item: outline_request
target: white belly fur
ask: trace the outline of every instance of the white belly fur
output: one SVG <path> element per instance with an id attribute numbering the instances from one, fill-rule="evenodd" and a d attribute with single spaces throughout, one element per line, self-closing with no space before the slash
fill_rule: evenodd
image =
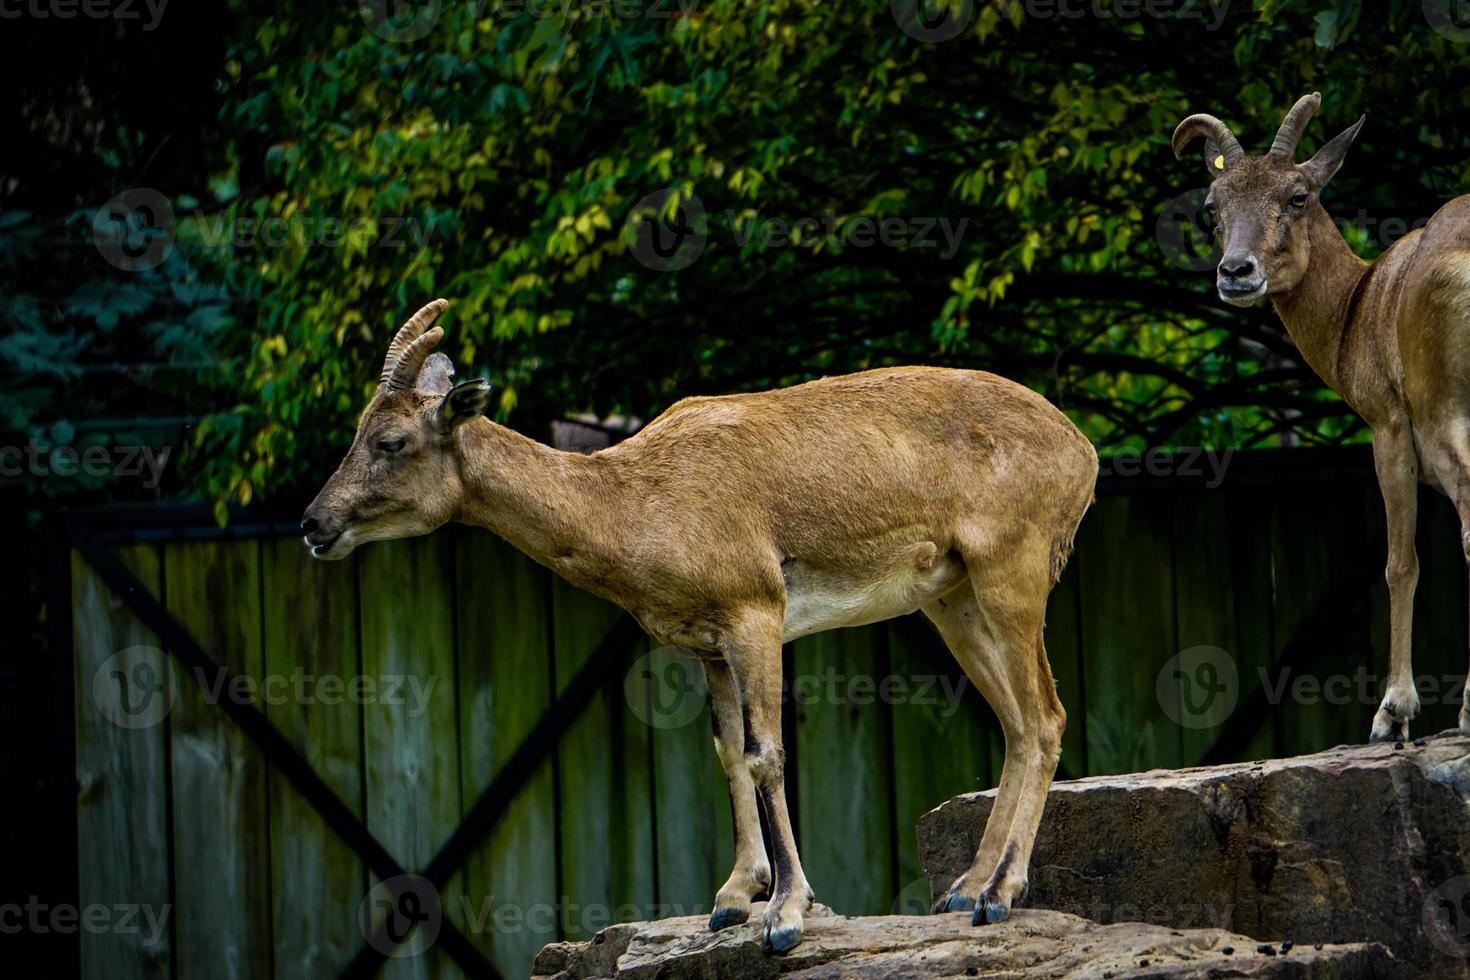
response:
<path id="1" fill-rule="evenodd" d="M 784 641 L 831 629 L 864 625 L 911 613 L 924 604 L 951 591 L 966 579 L 966 569 L 961 561 L 946 555 L 936 555 L 931 561 L 901 566 L 877 577 L 832 573 L 791 562 L 784 569 L 787 586 L 787 600 L 784 633 Z"/>

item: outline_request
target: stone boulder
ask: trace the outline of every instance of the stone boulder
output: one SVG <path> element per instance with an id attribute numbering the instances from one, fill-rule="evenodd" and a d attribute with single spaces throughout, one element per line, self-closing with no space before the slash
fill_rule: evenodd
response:
<path id="1" fill-rule="evenodd" d="M 764 905 L 756 904 L 750 923 L 711 934 L 703 917 L 686 917 L 610 926 L 588 942 L 548 944 L 536 958 L 533 977 L 562 979 L 613 978 L 620 980 L 762 980 L 779 977 L 806 980 L 835 980 L 839 978 L 1002 977 L 1012 980 L 1142 977 L 1175 980 L 1238 977 L 1304 980 L 1378 980 L 1395 975 L 1393 956 L 1377 944 L 1271 946 L 1218 929 L 1177 930 L 1145 923 L 1102 925 L 1060 912 L 1019 909 L 1007 922 L 983 927 L 971 927 L 968 914 L 844 918 L 818 906 L 807 916 L 805 940 L 787 955 L 773 956 L 761 952 L 758 922 Z"/>
<path id="2" fill-rule="evenodd" d="M 1101 923 L 1141 921 L 1172 929 L 1227 929 L 1261 941 L 1292 939 L 1298 949 L 1320 943 L 1378 943 L 1392 950 L 1398 977 L 1470 978 L 1470 739 L 1454 732 L 1411 743 L 1345 746 L 1308 756 L 1263 762 L 1083 779 L 1055 784 L 1050 792 L 1031 863 L 1025 907 L 1070 912 Z M 993 791 L 959 796 L 922 817 L 918 830 L 920 856 L 934 894 L 942 894 L 971 861 L 994 797 Z"/>

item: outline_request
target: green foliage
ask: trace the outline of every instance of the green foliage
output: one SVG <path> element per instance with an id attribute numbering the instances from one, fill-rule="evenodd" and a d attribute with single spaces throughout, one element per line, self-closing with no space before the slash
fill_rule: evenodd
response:
<path id="1" fill-rule="evenodd" d="M 1352 219 L 1348 239 L 1367 255 L 1382 249 L 1381 219 L 1412 221 L 1470 185 L 1463 74 L 1470 49 L 1429 29 L 1418 1 L 1256 0 L 1254 7 L 1177 3 L 1175 17 L 1125 16 L 1106 3 L 975 2 L 972 22 L 952 41 L 925 44 L 900 30 L 887 1 L 463 3 L 444 0 L 422 37 L 389 40 L 349 7 L 248 6 L 219 75 L 232 162 L 210 177 L 204 213 L 180 223 L 181 277 L 236 298 L 234 307 L 174 303 L 170 320 L 155 318 L 157 277 L 77 291 L 70 310 L 96 329 L 0 346 L 0 357 L 66 360 L 65 351 L 142 320 L 146 341 L 174 357 L 206 355 L 226 364 L 211 419 L 196 431 L 192 486 L 231 501 L 318 482 L 336 461 L 374 381 L 391 330 L 429 298 L 449 297 L 445 345 L 463 376 L 486 373 L 498 384 L 500 417 L 540 435 L 548 418 L 577 410 L 650 416 L 681 395 L 764 387 L 883 364 L 921 362 L 983 367 L 1025 380 L 1058 401 L 1103 445 L 1264 445 L 1362 438 L 1361 425 L 1302 368 L 1271 311 L 1221 308 L 1206 273 L 1173 266 L 1155 236 L 1160 212 L 1205 179 L 1198 158 L 1174 161 L 1168 135 L 1187 111 L 1213 110 L 1261 149 L 1296 96 L 1320 88 L 1325 103 L 1308 148 L 1367 111 L 1371 123 L 1326 197 L 1330 211 Z M 707 247 L 687 269 L 661 272 L 640 263 L 633 247 L 639 201 L 666 188 L 665 212 L 696 197 L 707 214 Z M 951 255 L 936 227 L 926 243 L 864 244 L 840 230 L 900 218 L 911 237 L 930 218 L 963 230 Z M 271 242 L 241 232 L 272 228 Z"/>

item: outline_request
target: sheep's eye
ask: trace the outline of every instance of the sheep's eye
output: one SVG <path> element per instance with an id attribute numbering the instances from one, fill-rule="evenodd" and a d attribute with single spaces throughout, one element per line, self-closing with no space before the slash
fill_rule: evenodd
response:
<path id="1" fill-rule="evenodd" d="M 377 448 L 380 452 L 390 455 L 400 452 L 404 447 L 406 443 L 405 439 L 401 437 L 387 437 L 380 439 L 377 443 Z"/>
<path id="2" fill-rule="evenodd" d="M 1291 198 L 1291 203 L 1294 208 L 1300 209 L 1305 207 L 1308 201 L 1309 195 L 1305 192 L 1299 192 Z"/>

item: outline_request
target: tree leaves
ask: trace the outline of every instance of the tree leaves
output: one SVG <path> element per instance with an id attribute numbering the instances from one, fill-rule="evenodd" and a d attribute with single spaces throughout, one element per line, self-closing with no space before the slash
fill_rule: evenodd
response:
<path id="1" fill-rule="evenodd" d="M 1215 20 L 1207 3 L 1165 18 L 1108 7 L 1110 16 L 1036 16 L 1023 4 L 973 4 L 974 22 L 952 40 L 928 44 L 902 32 L 887 4 L 712 0 L 698 4 L 444 5 L 423 37 L 391 42 L 349 9 L 333 17 L 312 6 L 246 4 L 216 79 L 221 94 L 219 166 L 160 189 L 209 199 L 198 216 L 182 208 L 177 255 L 155 273 L 128 277 L 89 267 L 55 301 L 19 288 L 1 302 L 32 317 L 33 337 L 0 345 L 0 363 L 83 365 L 128 349 L 159 363 L 216 362 L 224 367 L 153 389 L 212 418 L 197 430 L 189 487 L 231 501 L 310 487 L 346 442 L 394 328 L 431 296 L 449 296 L 444 347 L 465 375 L 488 371 L 501 387 L 500 418 L 540 436 L 550 418 L 580 410 L 650 417 L 681 395 L 772 386 L 885 363 L 943 363 L 1002 371 L 1061 403 L 1099 444 L 1241 445 L 1361 438 L 1361 428 L 1301 364 L 1270 311 L 1223 309 L 1211 294 L 1209 273 L 1172 264 L 1154 229 L 1169 203 L 1198 188 L 1198 169 L 1174 161 L 1168 134 L 1189 111 L 1217 112 L 1258 152 L 1297 96 L 1319 87 L 1325 102 L 1308 144 L 1367 110 L 1374 122 L 1327 196 L 1332 212 L 1356 216 L 1347 239 L 1367 255 L 1382 251 L 1386 218 L 1410 223 L 1470 184 L 1469 95 L 1457 81 L 1470 52 L 1427 29 L 1416 1 L 1393 0 L 1363 19 L 1360 0 L 1264 0 Z M 639 252 L 649 219 L 673 236 L 696 201 L 704 213 L 702 252 L 675 271 Z M 0 211 L 0 269 L 20 287 L 38 266 L 37 221 Z M 939 222 L 961 229 L 947 255 Z M 670 189 L 656 215 L 636 205 Z"/>

